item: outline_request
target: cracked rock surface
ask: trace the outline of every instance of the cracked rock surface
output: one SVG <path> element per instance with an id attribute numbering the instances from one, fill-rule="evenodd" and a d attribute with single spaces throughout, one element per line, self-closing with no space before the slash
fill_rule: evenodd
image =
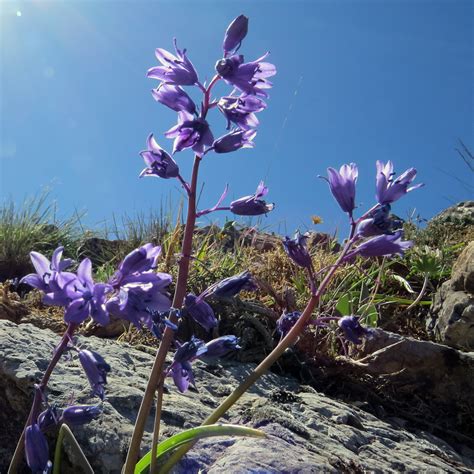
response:
<path id="1" fill-rule="evenodd" d="M 382 420 L 353 406 L 327 397 L 308 386 L 303 386 L 293 379 L 268 374 L 230 410 L 226 421 L 259 428 L 267 433 L 267 439 L 241 438 L 213 438 L 198 443 L 174 471 L 182 473 L 230 473 L 413 472 L 470 473 L 474 468 L 474 452 L 463 446 L 453 447 L 426 432 L 404 430 L 402 420 Z M 93 337 L 80 337 L 78 345 L 98 351 L 112 367 L 102 416 L 85 426 L 72 428 L 84 450 L 96 473 L 119 474 L 154 355 L 126 345 Z M 25 324 L 17 325 L 8 321 L 0 321 L 0 472 L 5 472 L 31 403 L 33 386 L 46 368 L 51 352 L 59 339 L 53 332 Z M 195 377 L 199 392 L 178 393 L 169 380 L 163 416 L 163 436 L 169 436 L 183 429 L 198 425 L 255 365 L 226 362 L 219 366 L 199 362 L 195 364 Z M 89 398 L 90 388 L 76 359 L 63 358 L 53 374 L 49 387 L 49 400 L 65 407 L 72 395 L 78 403 L 92 402 Z M 144 445 L 149 446 L 151 438 L 150 431 L 153 419 L 150 415 Z M 79 472 L 66 464 L 61 473 Z M 69 459 L 74 454 L 66 450 Z"/>

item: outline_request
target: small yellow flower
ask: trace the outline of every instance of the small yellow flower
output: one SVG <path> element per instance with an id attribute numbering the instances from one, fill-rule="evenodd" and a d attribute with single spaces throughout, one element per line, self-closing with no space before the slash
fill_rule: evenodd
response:
<path id="1" fill-rule="evenodd" d="M 317 225 L 323 223 L 323 219 L 320 216 L 314 215 L 311 218 L 311 219 L 314 225 Z"/>

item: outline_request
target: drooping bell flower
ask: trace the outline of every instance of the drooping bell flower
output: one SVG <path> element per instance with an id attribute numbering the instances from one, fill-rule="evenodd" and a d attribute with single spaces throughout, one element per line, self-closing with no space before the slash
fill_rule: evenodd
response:
<path id="1" fill-rule="evenodd" d="M 361 237 L 370 237 L 385 234 L 393 234 L 395 231 L 400 229 L 402 225 L 402 221 L 390 215 L 390 204 L 385 204 L 377 209 L 368 216 L 368 218 L 362 220 L 357 227 L 357 235 Z"/>
<path id="2" fill-rule="evenodd" d="M 35 423 L 27 427 L 25 431 L 25 454 L 27 463 L 33 474 L 43 474 L 49 471 L 52 465 L 51 461 L 49 459 L 49 450 L 47 441 L 38 424 Z"/>
<path id="3" fill-rule="evenodd" d="M 109 316 L 105 306 L 106 298 L 106 294 L 112 289 L 110 285 L 102 283 L 95 284 L 92 278 L 92 264 L 89 258 L 85 258 L 80 264 L 77 271 L 77 277 L 69 286 L 73 288 L 73 292 L 71 295 L 73 299 L 66 309 L 64 319 L 66 323 L 73 323 L 80 324 L 90 315 L 93 320 L 101 325 L 106 325 L 109 321 Z"/>
<path id="4" fill-rule="evenodd" d="M 164 274 L 160 274 L 150 273 L 156 268 L 158 259 L 161 253 L 161 246 L 155 246 L 151 243 L 148 243 L 136 249 L 135 249 L 126 256 L 120 264 L 117 271 L 108 282 L 112 286 L 116 289 L 127 283 L 135 283 L 139 281 L 151 282 L 153 279 L 152 275 L 157 275 L 157 278 Z"/>
<path id="5" fill-rule="evenodd" d="M 30 258 L 37 273 L 27 275 L 20 280 L 20 283 L 25 283 L 45 293 L 43 300 L 44 304 L 53 305 L 64 306 L 68 305 L 71 300 L 71 296 L 69 293 L 69 285 L 76 277 L 73 273 L 64 271 L 72 264 L 72 259 L 61 260 L 64 249 L 61 245 L 53 253 L 51 261 L 41 254 L 37 252 L 30 252 Z"/>
<path id="6" fill-rule="evenodd" d="M 276 326 L 277 331 L 283 339 L 286 335 L 293 327 L 300 318 L 302 313 L 298 311 L 287 313 L 283 313 L 277 321 Z"/>
<path id="7" fill-rule="evenodd" d="M 344 261 L 352 261 L 355 256 L 359 255 L 363 257 L 373 257 L 398 255 L 403 256 L 404 252 L 413 245 L 413 241 L 402 241 L 402 231 L 398 231 L 393 234 L 387 235 L 380 235 L 372 238 L 362 243 L 348 253 L 344 259 Z"/>
<path id="8" fill-rule="evenodd" d="M 382 161 L 376 161 L 376 168 L 377 172 L 376 179 L 376 196 L 377 202 L 383 205 L 392 203 L 399 199 L 404 195 L 409 192 L 423 186 L 425 184 L 420 184 L 410 187 L 409 186 L 415 178 L 417 173 L 416 168 L 410 168 L 397 178 L 394 180 L 394 167 L 392 161 L 389 160 L 385 165 Z"/>
<path id="9" fill-rule="evenodd" d="M 298 231 L 295 235 L 294 240 L 287 237 L 282 242 L 284 249 L 287 254 L 295 263 L 301 267 L 309 269 L 313 268 L 312 267 L 312 260 L 306 247 L 307 235 L 301 235 Z"/>
<path id="10" fill-rule="evenodd" d="M 214 140 L 212 133 L 206 120 L 202 118 L 197 118 L 185 111 L 183 111 L 178 113 L 178 124 L 165 133 L 166 138 L 174 138 L 173 153 L 181 151 L 186 148 L 190 148 L 198 154 L 203 154 L 205 148 L 211 146 Z"/>
<path id="11" fill-rule="evenodd" d="M 191 114 L 196 114 L 196 108 L 195 104 L 191 98 L 181 87 L 164 83 L 163 83 L 157 88 L 152 90 L 152 95 L 155 100 L 177 112 L 185 111 Z"/>
<path id="12" fill-rule="evenodd" d="M 266 97 L 268 96 L 265 90 L 271 88 L 272 84 L 267 78 L 276 74 L 276 68 L 273 64 L 262 61 L 269 55 L 267 53 L 253 62 L 245 63 L 243 55 L 233 55 L 222 59 L 217 62 L 215 68 L 218 74 L 229 84 L 235 87 L 245 93 L 255 95 Z"/>
<path id="13" fill-rule="evenodd" d="M 339 171 L 331 167 L 327 169 L 328 174 L 327 178 L 320 176 L 328 182 L 331 192 L 343 211 L 348 213 L 351 217 L 355 206 L 356 183 L 358 176 L 358 169 L 355 163 L 351 163 L 348 165 L 346 164 L 342 165 Z"/>
<path id="14" fill-rule="evenodd" d="M 260 112 L 266 108 L 266 103 L 261 99 L 253 95 L 242 94 L 241 96 L 237 97 L 232 96 L 222 97 L 217 104 L 219 109 L 224 115 L 228 121 L 227 128 L 229 130 L 232 122 L 239 128 L 243 130 L 247 130 L 258 127 L 259 122 L 256 113 Z"/>
<path id="15" fill-rule="evenodd" d="M 248 30 L 248 24 L 249 18 L 243 15 L 239 15 L 238 17 L 234 19 L 228 27 L 226 31 L 224 40 L 223 44 L 224 56 L 226 56 L 230 53 L 236 52 L 240 47 L 242 41 L 247 34 Z"/>
<path id="16" fill-rule="evenodd" d="M 239 339 L 234 335 L 225 335 L 212 340 L 206 343 L 206 352 L 200 357 L 203 359 L 211 359 L 225 356 L 227 354 L 232 351 L 240 349 L 239 343 Z"/>
<path id="17" fill-rule="evenodd" d="M 80 425 L 88 423 L 102 414 L 102 410 L 99 406 L 91 405 L 77 405 L 75 406 L 70 406 L 63 410 L 61 420 L 69 425 L 74 426 Z"/>
<path id="18" fill-rule="evenodd" d="M 203 341 L 193 336 L 191 340 L 181 345 L 177 350 L 174 355 L 173 361 L 169 369 L 169 372 L 173 378 L 175 384 L 180 392 L 183 393 L 188 389 L 190 384 L 194 384 L 194 378 L 192 370 L 191 362 L 206 352 L 207 348 Z"/>
<path id="19" fill-rule="evenodd" d="M 210 305 L 204 300 L 199 298 L 192 294 L 188 294 L 185 298 L 185 308 L 188 315 L 195 321 L 208 331 L 212 329 L 217 326 L 218 322 Z"/>
<path id="20" fill-rule="evenodd" d="M 268 204 L 261 198 L 268 193 L 268 188 L 265 186 L 263 181 L 261 181 L 258 186 L 255 194 L 249 196 L 245 196 L 230 203 L 230 208 L 231 212 L 237 215 L 249 216 L 253 216 L 265 214 L 274 209 L 274 204 Z"/>
<path id="21" fill-rule="evenodd" d="M 176 52 L 176 56 L 161 48 L 156 48 L 155 53 L 156 57 L 163 66 L 154 67 L 148 70 L 147 77 L 160 80 L 167 84 L 176 85 L 193 85 L 198 82 L 198 78 L 196 70 L 186 55 L 186 49 L 182 50 L 178 49 L 176 40 L 174 40 L 174 44 Z"/>
<path id="22" fill-rule="evenodd" d="M 357 345 L 362 343 L 362 338 L 370 336 L 372 332 L 371 330 L 360 325 L 359 318 L 358 316 L 344 316 L 338 320 L 338 325 L 343 332 L 346 339 L 351 342 Z"/>
<path id="23" fill-rule="evenodd" d="M 256 290 L 257 286 L 252 276 L 248 270 L 241 273 L 224 279 L 208 288 L 201 294 L 199 298 L 207 298 L 213 296 L 220 298 L 230 298 L 235 296 L 243 290 L 252 291 Z"/>
<path id="24" fill-rule="evenodd" d="M 172 311 L 178 320 L 181 316 L 181 311 L 174 309 L 170 309 L 166 311 L 159 311 L 148 309 L 148 311 L 150 314 L 152 322 L 151 332 L 156 338 L 161 339 L 166 328 L 170 328 L 174 331 L 178 331 L 178 326 L 170 321 L 169 317 Z"/>
<path id="25" fill-rule="evenodd" d="M 250 148 L 254 147 L 254 143 L 252 141 L 256 135 L 256 131 L 252 130 L 235 130 L 215 140 L 212 146 L 214 152 L 219 153 L 226 153 L 233 152 L 241 148 Z"/>
<path id="26" fill-rule="evenodd" d="M 92 388 L 92 394 L 97 396 L 103 400 L 105 395 L 105 386 L 107 382 L 107 374 L 111 369 L 110 365 L 108 365 L 101 355 L 94 351 L 88 350 L 79 350 L 79 360 L 82 366 Z"/>
<path id="27" fill-rule="evenodd" d="M 175 178 L 179 175 L 179 168 L 177 164 L 169 154 L 158 145 L 152 134 L 149 134 L 147 141 L 147 145 L 148 149 L 140 152 L 140 154 L 144 160 L 147 167 L 140 173 L 139 177 L 153 176 L 166 179 Z"/>
<path id="28" fill-rule="evenodd" d="M 39 414 L 37 422 L 40 428 L 43 432 L 54 426 L 58 425 L 59 416 L 57 408 L 54 406 L 49 406 L 47 409 Z"/>

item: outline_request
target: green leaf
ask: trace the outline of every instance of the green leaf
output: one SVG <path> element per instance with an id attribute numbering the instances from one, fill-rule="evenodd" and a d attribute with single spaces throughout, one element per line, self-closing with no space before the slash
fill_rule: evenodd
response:
<path id="1" fill-rule="evenodd" d="M 343 316 L 349 315 L 352 313 L 351 308 L 351 299 L 349 294 L 345 293 L 339 298 L 335 308 L 338 313 Z"/>
<path id="2" fill-rule="evenodd" d="M 412 294 L 415 293 L 410 284 L 406 279 L 399 275 L 395 274 L 391 276 L 394 279 L 403 285 L 403 286 L 408 292 Z"/>
<path id="3" fill-rule="evenodd" d="M 237 425 L 225 424 L 215 424 L 213 425 L 201 426 L 181 432 L 173 436 L 158 444 L 157 449 L 157 459 L 158 461 L 166 454 L 180 446 L 189 442 L 193 442 L 202 438 L 218 436 L 239 436 L 262 437 L 266 436 L 263 431 Z M 134 474 L 143 474 L 147 473 L 151 462 L 151 451 L 139 460 L 135 467 Z"/>
<path id="4" fill-rule="evenodd" d="M 63 445 L 67 442 L 75 453 L 78 461 L 77 466 L 82 468 L 82 472 L 86 474 L 94 474 L 94 472 L 74 435 L 70 429 L 66 424 L 62 424 L 58 434 L 54 457 L 53 474 L 61 474 L 61 458 Z"/>

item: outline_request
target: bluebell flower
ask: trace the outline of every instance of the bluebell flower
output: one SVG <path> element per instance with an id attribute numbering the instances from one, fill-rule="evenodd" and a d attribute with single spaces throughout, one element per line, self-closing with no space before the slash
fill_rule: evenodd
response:
<path id="1" fill-rule="evenodd" d="M 214 312 L 208 303 L 202 299 L 197 297 L 192 294 L 188 294 L 185 298 L 185 302 L 184 307 L 187 313 L 195 321 L 208 331 L 212 329 L 217 326 L 218 322 L 214 314 Z"/>
<path id="2" fill-rule="evenodd" d="M 239 339 L 234 335 L 225 335 L 212 340 L 206 343 L 206 352 L 200 357 L 204 359 L 209 359 L 221 357 L 227 354 L 232 351 L 240 349 L 239 343 Z"/>
<path id="3" fill-rule="evenodd" d="M 67 423 L 68 425 L 75 426 L 84 424 L 88 423 L 102 414 L 102 410 L 99 406 L 91 405 L 76 405 L 74 406 L 70 406 L 64 409 L 61 417 L 61 421 Z"/>
<path id="4" fill-rule="evenodd" d="M 180 319 L 181 315 L 181 311 L 175 309 L 171 309 L 164 311 L 160 311 L 148 309 L 152 322 L 151 331 L 153 335 L 159 339 L 161 339 L 166 328 L 169 327 L 174 331 L 178 331 L 178 326 L 170 321 L 169 317 L 171 312 L 173 311 L 176 318 Z"/>
<path id="5" fill-rule="evenodd" d="M 357 235 L 360 237 L 370 237 L 385 234 L 393 234 L 395 231 L 400 229 L 403 224 L 401 220 L 397 219 L 390 215 L 390 204 L 384 204 L 370 214 L 367 218 L 362 220 L 357 226 Z"/>
<path id="6" fill-rule="evenodd" d="M 302 236 L 298 231 L 295 235 L 294 240 L 287 237 L 282 242 L 284 249 L 287 254 L 295 263 L 301 267 L 309 269 L 313 268 L 312 267 L 312 260 L 306 247 L 306 243 L 308 236 L 304 234 Z"/>
<path id="7" fill-rule="evenodd" d="M 233 152 L 241 148 L 250 148 L 254 147 L 253 139 L 254 139 L 256 135 L 256 131 L 252 130 L 245 130 L 247 131 L 237 129 L 221 137 L 214 141 L 212 148 L 216 154 L 226 153 Z"/>
<path id="8" fill-rule="evenodd" d="M 271 88 L 273 84 L 267 79 L 276 74 L 276 68 L 273 64 L 263 61 L 269 55 L 267 53 L 255 61 L 244 63 L 244 57 L 241 55 L 233 55 L 222 59 L 217 62 L 215 68 L 218 74 L 229 84 L 235 87 L 245 93 L 255 95 L 267 97 L 265 90 Z"/>
<path id="9" fill-rule="evenodd" d="M 178 85 L 193 85 L 198 82 L 198 78 L 196 70 L 186 55 L 186 49 L 182 50 L 178 49 L 176 40 L 174 40 L 174 44 L 176 52 L 176 56 L 161 48 L 156 48 L 155 53 L 156 57 L 163 66 L 154 67 L 148 70 L 147 77 L 160 80 L 167 84 Z"/>
<path id="10" fill-rule="evenodd" d="M 111 369 L 110 365 L 108 365 L 101 355 L 94 351 L 88 350 L 79 350 L 79 360 L 82 366 L 92 388 L 92 394 L 97 396 L 103 400 L 105 395 L 105 390 L 104 388 L 107 382 L 107 374 Z"/>
<path id="11" fill-rule="evenodd" d="M 102 325 L 106 325 L 109 321 L 109 316 L 105 306 L 106 294 L 113 289 L 110 285 L 102 283 L 95 284 L 92 278 L 92 264 L 89 258 L 85 258 L 80 264 L 77 271 L 77 276 L 75 280 L 68 285 L 70 290 L 68 294 L 72 300 L 66 309 L 64 319 L 66 323 L 73 323 L 80 324 L 90 315 L 94 321 Z"/>
<path id="12" fill-rule="evenodd" d="M 238 128 L 244 130 L 249 130 L 257 127 L 259 123 L 256 113 L 262 111 L 266 108 L 266 104 L 262 99 L 252 95 L 244 94 L 238 97 L 232 96 L 223 97 L 219 100 L 218 105 L 219 110 L 223 113 L 227 120 L 227 129 L 230 129 L 232 121 Z"/>
<path id="13" fill-rule="evenodd" d="M 231 212 L 237 215 L 249 216 L 253 216 L 265 214 L 274 209 L 274 204 L 268 204 L 262 199 L 268 192 L 268 188 L 265 186 L 263 181 L 261 181 L 258 186 L 255 194 L 243 197 L 231 202 L 230 207 Z"/>
<path id="14" fill-rule="evenodd" d="M 193 101 L 190 97 L 181 87 L 162 83 L 158 88 L 152 90 L 152 95 L 155 100 L 177 112 L 185 111 L 191 114 L 196 114 L 196 107 Z"/>
<path id="15" fill-rule="evenodd" d="M 338 325 L 343 332 L 346 339 L 351 342 L 358 345 L 362 343 L 362 338 L 370 336 L 372 331 L 371 330 L 360 325 L 359 318 L 358 316 L 344 316 L 338 320 Z"/>
<path id="16" fill-rule="evenodd" d="M 49 472 L 52 465 L 51 461 L 49 459 L 49 450 L 47 441 L 38 424 L 35 423 L 27 427 L 25 431 L 25 454 L 27 463 L 33 474 L 43 474 Z"/>
<path id="17" fill-rule="evenodd" d="M 424 184 L 420 184 L 410 187 L 409 186 L 415 178 L 417 173 L 416 168 L 410 168 L 403 173 L 398 178 L 394 179 L 394 168 L 393 164 L 390 160 L 385 164 L 381 161 L 376 162 L 377 175 L 376 176 L 376 198 L 379 204 L 393 203 L 407 193 L 420 187 Z"/>
<path id="18" fill-rule="evenodd" d="M 242 41 L 247 34 L 248 30 L 248 26 L 249 18 L 243 15 L 240 15 L 234 19 L 228 27 L 226 31 L 223 44 L 224 56 L 226 56 L 230 53 L 236 52 L 240 47 Z"/>
<path id="19" fill-rule="evenodd" d="M 206 120 L 202 118 L 197 118 L 185 111 L 178 112 L 178 124 L 164 133 L 167 138 L 175 138 L 173 148 L 173 153 L 181 151 L 187 148 L 191 148 L 196 154 L 202 155 L 206 147 L 210 147 L 214 140 L 212 133 Z"/>
<path id="20" fill-rule="evenodd" d="M 348 253 L 344 259 L 344 261 L 352 261 L 355 256 L 359 255 L 363 257 L 373 257 L 398 255 L 403 256 L 404 252 L 413 245 L 412 241 L 402 241 L 402 231 L 398 231 L 393 234 L 387 235 L 380 235 L 372 238 L 362 243 Z"/>
<path id="21" fill-rule="evenodd" d="M 41 412 L 38 416 L 37 422 L 41 430 L 45 431 L 54 426 L 58 425 L 59 416 L 57 408 L 54 406 L 49 406 L 45 411 Z"/>
<path id="22" fill-rule="evenodd" d="M 339 171 L 331 167 L 327 168 L 328 178 L 321 177 L 328 182 L 331 192 L 343 211 L 349 213 L 351 216 L 355 207 L 356 182 L 358 177 L 358 167 L 353 163 L 348 164 L 350 165 L 345 164 L 341 166 Z"/>
<path id="23" fill-rule="evenodd" d="M 177 164 L 169 154 L 158 145 L 153 136 L 153 134 L 150 134 L 147 140 L 147 150 L 140 152 L 140 154 L 144 160 L 147 167 L 143 169 L 139 176 L 142 177 L 150 176 L 159 177 L 165 179 L 176 178 L 179 174 L 179 168 Z"/>
<path id="24" fill-rule="evenodd" d="M 302 313 L 298 311 L 287 313 L 283 313 L 277 321 L 276 326 L 277 331 L 283 339 L 286 335 L 293 327 L 300 318 Z"/>
<path id="25" fill-rule="evenodd" d="M 243 290 L 253 291 L 257 289 L 257 286 L 250 272 L 248 270 L 241 273 L 224 279 L 219 282 L 212 285 L 201 294 L 200 299 L 215 296 L 221 298 L 230 298 L 235 296 Z"/>

